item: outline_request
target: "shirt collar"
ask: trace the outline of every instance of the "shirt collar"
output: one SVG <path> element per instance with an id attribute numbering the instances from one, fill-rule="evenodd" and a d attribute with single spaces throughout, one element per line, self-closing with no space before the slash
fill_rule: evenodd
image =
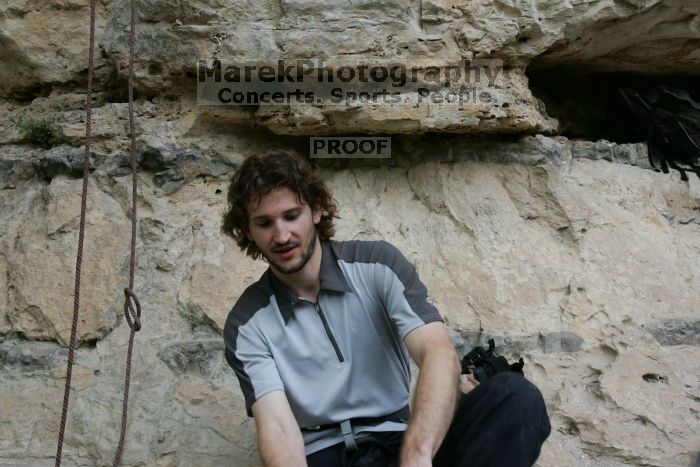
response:
<path id="1" fill-rule="evenodd" d="M 335 292 L 352 292 L 352 288 L 349 285 L 338 263 L 336 254 L 331 243 L 327 241 L 321 241 L 321 247 L 322 255 L 319 275 L 320 281 L 320 289 Z M 266 273 L 271 287 L 284 320 L 285 324 L 287 324 L 293 313 L 295 307 L 300 300 L 289 287 L 277 278 L 272 272 L 269 267 Z"/>

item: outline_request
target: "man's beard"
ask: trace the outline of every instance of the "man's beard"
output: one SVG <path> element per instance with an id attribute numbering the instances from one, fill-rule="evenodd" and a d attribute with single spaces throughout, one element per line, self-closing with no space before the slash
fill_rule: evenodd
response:
<path id="1" fill-rule="evenodd" d="M 302 250 L 299 264 L 286 267 L 280 265 L 274 261 L 269 256 L 264 255 L 269 264 L 275 267 L 281 274 L 293 274 L 301 270 L 308 262 L 315 250 L 317 236 L 317 232 L 315 228 L 312 228 L 312 236 L 309 243 L 306 248 L 306 250 Z"/>

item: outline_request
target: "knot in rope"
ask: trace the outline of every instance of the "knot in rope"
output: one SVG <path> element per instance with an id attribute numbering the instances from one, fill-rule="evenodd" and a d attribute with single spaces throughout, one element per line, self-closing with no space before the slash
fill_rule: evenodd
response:
<path id="1" fill-rule="evenodd" d="M 129 327 L 135 332 L 139 331 L 141 328 L 140 315 L 141 317 L 141 306 L 137 297 L 131 289 L 127 287 L 124 290 L 125 297 L 124 312 Z"/>

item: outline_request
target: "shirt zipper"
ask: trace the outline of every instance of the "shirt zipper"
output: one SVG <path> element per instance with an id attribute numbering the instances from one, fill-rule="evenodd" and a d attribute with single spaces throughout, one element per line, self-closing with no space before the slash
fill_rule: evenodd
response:
<path id="1" fill-rule="evenodd" d="M 330 341 L 338 359 L 340 363 L 344 363 L 344 358 L 329 325 L 323 312 L 318 301 L 312 303 L 317 312 L 321 320 L 324 327 L 326 333 Z"/>

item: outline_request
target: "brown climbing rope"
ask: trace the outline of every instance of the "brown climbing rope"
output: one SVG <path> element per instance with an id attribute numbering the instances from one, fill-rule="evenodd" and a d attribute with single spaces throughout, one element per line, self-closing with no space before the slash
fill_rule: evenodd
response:
<path id="1" fill-rule="evenodd" d="M 133 112 L 133 71 L 135 40 L 136 9 L 135 0 L 131 0 L 128 73 L 128 111 L 131 142 L 130 155 L 132 187 L 131 231 L 129 285 L 124 290 L 125 295 L 124 310 L 125 318 L 131 330 L 127 353 L 120 437 L 113 462 L 115 467 L 119 464 L 126 435 L 128 406 L 132 353 L 135 333 L 141 329 L 141 305 L 133 291 L 136 260 L 137 184 L 137 164 L 135 152 L 136 145 Z M 86 106 L 86 119 L 85 148 L 83 166 L 83 178 L 78 246 L 75 275 L 74 305 L 62 410 L 55 465 L 60 467 L 67 416 L 76 338 L 80 299 L 81 273 L 87 198 L 91 136 L 92 98 L 92 86 L 94 75 L 94 40 L 95 32 L 96 0 L 91 0 L 90 9 L 90 28 Z"/>

